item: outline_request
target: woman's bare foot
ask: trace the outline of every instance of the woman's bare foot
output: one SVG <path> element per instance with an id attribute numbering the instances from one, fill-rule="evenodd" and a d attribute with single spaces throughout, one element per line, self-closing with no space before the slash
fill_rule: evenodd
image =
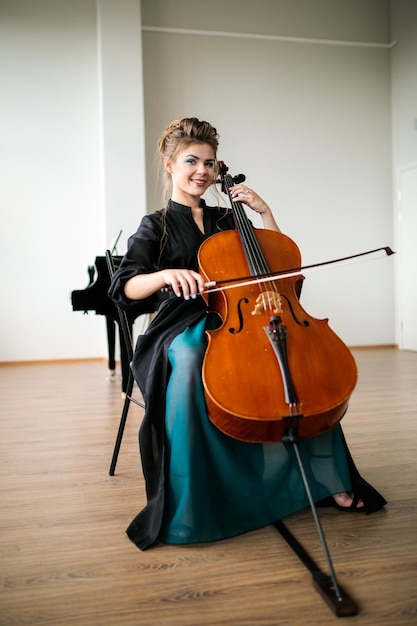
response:
<path id="1" fill-rule="evenodd" d="M 334 500 L 339 507 L 348 509 L 352 506 L 354 499 L 352 495 L 345 492 L 342 493 L 334 494 L 333 497 Z M 359 499 L 355 506 L 356 509 L 360 509 L 364 507 L 363 499 Z"/>

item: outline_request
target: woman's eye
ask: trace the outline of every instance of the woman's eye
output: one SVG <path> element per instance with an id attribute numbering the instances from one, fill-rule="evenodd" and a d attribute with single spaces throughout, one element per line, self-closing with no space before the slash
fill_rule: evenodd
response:
<path id="1" fill-rule="evenodd" d="M 194 159 L 190 157 L 186 159 L 185 162 L 191 164 L 195 164 L 195 159 Z"/>
<path id="2" fill-rule="evenodd" d="M 206 167 L 210 168 L 214 168 L 214 162 L 211 161 L 206 163 Z"/>

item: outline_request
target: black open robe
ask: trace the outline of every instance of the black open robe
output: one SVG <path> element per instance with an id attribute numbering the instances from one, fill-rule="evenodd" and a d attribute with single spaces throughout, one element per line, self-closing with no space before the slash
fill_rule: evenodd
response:
<path id="1" fill-rule="evenodd" d="M 170 372 L 167 353 L 171 341 L 187 327 L 206 315 L 206 304 L 201 296 L 187 301 L 168 294 L 155 294 L 161 302 L 158 314 L 145 333 L 138 338 L 132 363 L 132 372 L 145 400 L 146 409 L 139 433 L 139 444 L 142 466 L 146 484 L 147 504 L 132 521 L 127 530 L 128 537 L 141 550 L 147 549 L 157 541 L 161 526 L 165 500 L 164 449 L 165 427 L 165 396 Z M 175 268 L 181 267 L 197 270 L 197 254 L 199 246 L 208 236 L 234 227 L 232 216 L 203 204 L 205 234 L 201 233 L 194 221 L 189 207 L 170 202 L 166 215 L 162 210 L 144 218 L 136 234 L 129 239 L 128 251 L 114 277 L 109 293 L 117 305 L 125 308 L 133 304 L 124 296 L 124 285 L 128 279 L 138 274 L 147 273 L 168 267 Z M 345 442 L 345 447 L 352 485 L 352 490 L 364 500 L 366 513 L 370 513 L 383 507 L 386 502 L 382 496 L 360 476 Z M 161 239 L 164 243 L 161 251 Z"/>

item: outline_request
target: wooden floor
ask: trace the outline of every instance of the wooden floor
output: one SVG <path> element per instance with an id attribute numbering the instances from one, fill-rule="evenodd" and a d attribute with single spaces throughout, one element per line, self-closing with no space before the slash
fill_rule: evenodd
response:
<path id="1" fill-rule="evenodd" d="M 323 508 L 319 513 L 338 579 L 360 607 L 357 617 L 337 618 L 313 588 L 311 575 L 273 527 L 214 544 L 179 547 L 161 545 L 141 553 L 125 536 L 125 528 L 145 501 L 137 445 L 137 430 L 142 411 L 133 405 L 115 477 L 107 474 L 121 408 L 120 383 L 107 381 L 104 362 L 0 366 L 1 401 L 0 444 L 1 507 L 0 526 L 0 625 L 5 626 L 23 625 L 108 626 L 130 625 L 181 626 L 286 626 L 335 624 L 341 618 L 354 625 L 393 626 L 417 624 L 417 354 L 388 348 L 355 350 L 361 377 L 343 425 L 354 458 L 363 475 L 381 491 L 389 502 L 385 510 L 367 517 Z M 286 523 L 324 569 L 328 570 L 309 509 L 289 517 Z"/>

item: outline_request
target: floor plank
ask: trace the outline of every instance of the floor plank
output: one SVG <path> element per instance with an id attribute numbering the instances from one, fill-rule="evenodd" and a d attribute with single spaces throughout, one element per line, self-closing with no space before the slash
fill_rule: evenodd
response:
<path id="1" fill-rule="evenodd" d="M 288 626 L 334 624 L 337 619 L 314 589 L 311 576 L 272 526 L 243 536 L 212 544 L 180 547 L 160 545 L 142 553 L 126 538 L 125 529 L 144 502 L 144 490 L 137 445 L 137 431 L 142 412 L 135 406 L 131 410 L 115 477 L 107 475 L 122 403 L 119 382 L 109 382 L 103 362 L 56 363 L 0 366 L 1 398 L 0 445 L 1 453 L 0 476 L 1 507 L 0 528 L 1 583 L 0 625 L 61 626 L 170 625 L 199 626 Z M 342 426 L 359 469 L 388 499 L 387 509 L 370 516 L 347 514 L 330 508 L 318 511 L 340 583 L 358 603 L 361 611 L 348 622 L 360 625 L 396 626 L 417 624 L 416 408 L 417 404 L 417 353 L 386 348 L 354 350 L 359 369 L 359 381 Z M 310 511 L 304 510 L 286 520 L 289 527 L 323 568 L 327 569 Z"/>

